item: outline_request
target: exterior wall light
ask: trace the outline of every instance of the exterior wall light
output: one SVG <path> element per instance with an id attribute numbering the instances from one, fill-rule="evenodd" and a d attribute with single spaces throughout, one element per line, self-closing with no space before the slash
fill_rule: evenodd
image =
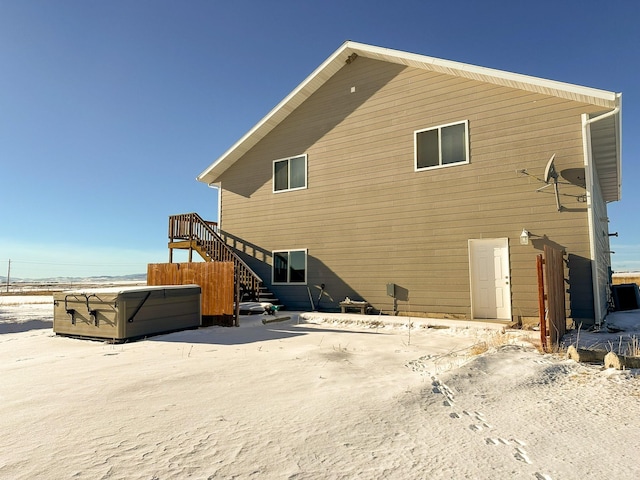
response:
<path id="1" fill-rule="evenodd" d="M 529 239 L 530 235 L 528 231 L 527 230 L 523 228 L 522 232 L 520 235 L 520 244 L 523 245 L 528 245 L 529 243 Z"/>

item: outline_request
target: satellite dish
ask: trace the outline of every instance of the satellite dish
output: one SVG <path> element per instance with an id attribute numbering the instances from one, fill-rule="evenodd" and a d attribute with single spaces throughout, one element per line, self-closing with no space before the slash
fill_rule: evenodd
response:
<path id="1" fill-rule="evenodd" d="M 554 162 L 555 156 L 555 152 L 549 160 L 546 166 L 544 174 L 544 182 L 549 184 L 552 178 L 557 185 L 558 174 L 555 168 Z"/>
<path id="2" fill-rule="evenodd" d="M 546 184 L 535 191 L 540 192 L 550 186 L 553 181 L 553 184 L 556 201 L 557 210 L 561 211 L 563 207 L 561 206 L 560 201 L 560 196 L 558 186 L 558 181 L 559 175 L 555 167 L 554 161 L 556 154 L 554 153 L 550 158 L 547 163 L 545 168 L 543 180 L 538 177 L 534 177 L 539 181 L 542 181 Z M 516 170 L 516 173 L 522 175 L 530 175 L 525 168 L 524 169 Z"/>
<path id="3" fill-rule="evenodd" d="M 561 211 L 562 207 L 560 203 L 559 193 L 558 186 L 558 178 L 559 176 L 555 168 L 554 162 L 555 156 L 555 152 L 549 160 L 546 165 L 543 179 L 547 185 L 537 190 L 540 191 L 548 186 L 553 179 L 554 193 L 555 193 L 557 210 Z"/>

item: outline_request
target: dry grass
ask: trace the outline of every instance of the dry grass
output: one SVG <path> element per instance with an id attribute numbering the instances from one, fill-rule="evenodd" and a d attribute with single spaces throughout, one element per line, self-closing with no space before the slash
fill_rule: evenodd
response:
<path id="1" fill-rule="evenodd" d="M 474 344 L 471 348 L 470 347 L 469 353 L 471 356 L 475 356 L 480 355 L 488 351 L 489 349 L 488 345 L 485 341 Z"/>
<path id="2" fill-rule="evenodd" d="M 568 346 L 561 344 L 557 344 L 553 345 L 549 340 L 547 347 L 547 352 L 543 351 L 542 346 L 540 348 L 541 353 L 547 353 L 555 355 L 561 358 L 566 357 L 567 353 Z"/>
<path id="3" fill-rule="evenodd" d="M 615 354 L 630 357 L 640 357 L 640 338 L 635 335 L 631 336 L 623 336 L 621 335 L 617 343 L 609 341 L 607 347 L 605 347 L 607 351 L 617 353 Z"/>
<path id="4" fill-rule="evenodd" d="M 512 344 L 517 337 L 512 334 L 504 332 L 495 332 L 488 335 L 487 337 L 476 343 L 470 348 L 469 355 L 473 356 L 480 355 L 490 350 L 494 350 L 501 346 Z"/>
<path id="5" fill-rule="evenodd" d="M 636 335 L 632 336 L 627 348 L 627 352 L 626 355 L 632 357 L 640 357 L 640 337 L 639 339 Z"/>

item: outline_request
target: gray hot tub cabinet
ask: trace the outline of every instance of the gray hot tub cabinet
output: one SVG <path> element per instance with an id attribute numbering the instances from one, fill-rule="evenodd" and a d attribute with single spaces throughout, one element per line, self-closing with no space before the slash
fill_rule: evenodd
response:
<path id="1" fill-rule="evenodd" d="M 178 286 L 151 286 L 94 288 L 59 292 L 54 295 L 54 316 L 53 329 L 56 334 L 73 336 L 108 339 L 117 342 L 163 333 L 198 327 L 201 325 L 201 288 L 197 285 L 182 285 Z"/>

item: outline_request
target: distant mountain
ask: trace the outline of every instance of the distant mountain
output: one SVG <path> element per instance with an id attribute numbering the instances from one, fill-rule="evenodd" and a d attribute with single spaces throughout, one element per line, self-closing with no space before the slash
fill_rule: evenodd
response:
<path id="1" fill-rule="evenodd" d="M 17 283 L 70 283 L 104 283 L 127 282 L 146 282 L 147 275 L 144 273 L 142 274 L 133 274 L 117 276 L 101 276 L 79 277 L 64 277 L 32 278 L 28 279 L 11 277 L 10 280 L 12 284 Z M 0 284 L 6 284 L 7 279 L 6 276 L 0 276 Z"/>

